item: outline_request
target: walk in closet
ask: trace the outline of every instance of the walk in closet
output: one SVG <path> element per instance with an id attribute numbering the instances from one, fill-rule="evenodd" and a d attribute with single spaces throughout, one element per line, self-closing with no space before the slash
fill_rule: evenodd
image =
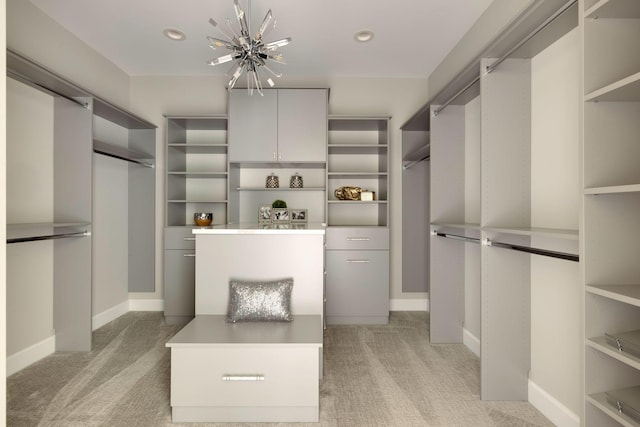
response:
<path id="1" fill-rule="evenodd" d="M 530 389 L 540 389 L 553 396 L 573 413 L 580 414 L 582 404 L 576 397 L 581 387 L 581 326 L 578 243 L 579 213 L 579 110 L 578 95 L 579 55 L 578 8 L 576 2 L 556 2 L 556 7 L 549 11 L 550 1 L 544 7 L 530 10 L 477 59 L 476 70 L 457 80 L 431 101 L 430 138 L 431 195 L 430 328 L 432 342 L 463 342 L 480 355 L 481 377 L 480 395 L 483 400 L 531 400 Z"/>
<path id="2" fill-rule="evenodd" d="M 93 318 L 101 308 L 95 301 L 104 297 L 108 308 L 127 300 L 128 291 L 155 291 L 155 126 L 113 105 L 16 52 L 9 50 L 7 54 L 7 73 L 13 94 L 8 109 L 15 115 L 10 127 L 7 158 L 12 167 L 8 175 L 10 189 L 7 200 L 8 223 L 7 228 L 8 257 L 11 270 L 7 282 L 9 307 L 20 307 L 27 312 L 40 299 L 53 307 L 39 307 L 44 314 L 34 315 L 34 319 L 45 316 L 51 309 L 52 321 L 46 331 L 34 332 L 38 327 L 29 318 L 20 323 L 19 314 L 9 312 L 9 357 L 55 337 L 55 349 L 62 351 L 90 350 Z M 108 229 L 113 224 L 110 212 L 96 212 L 96 201 L 105 195 L 96 193 L 96 156 L 116 162 L 124 173 L 121 188 L 110 182 L 107 191 L 123 202 L 119 208 L 123 213 L 123 221 L 117 223 L 119 229 Z M 96 280 L 112 270 L 124 272 L 122 280 L 115 285 L 123 289 L 123 300 L 112 303 L 105 294 L 114 283 L 99 284 Z M 53 279 L 52 290 L 42 287 L 41 293 L 24 291 L 37 285 L 37 278 L 28 269 L 35 271 L 41 268 Z M 112 265 L 106 252 L 118 252 L 124 256 L 123 265 Z M 16 344 L 12 341 L 15 336 L 26 337 Z M 10 301 L 14 298 L 27 298 L 16 304 Z M 12 330 L 20 324 L 21 331 Z"/>
<path id="3" fill-rule="evenodd" d="M 583 0 L 584 84 L 582 95 L 584 112 L 583 141 L 583 204 L 584 214 L 583 237 L 585 300 L 585 388 L 586 400 L 584 426 L 591 427 L 637 426 L 639 422 L 640 397 L 640 354 L 637 350 L 640 321 L 640 264 L 637 259 L 640 248 L 640 138 L 640 51 L 637 44 L 640 39 L 640 2 L 629 0 Z"/>

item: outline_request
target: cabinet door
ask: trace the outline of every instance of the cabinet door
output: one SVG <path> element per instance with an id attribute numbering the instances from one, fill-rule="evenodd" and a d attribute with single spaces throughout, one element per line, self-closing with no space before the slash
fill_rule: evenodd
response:
<path id="1" fill-rule="evenodd" d="M 195 316 L 195 255 L 195 250 L 165 250 L 164 263 L 164 290 L 165 294 L 164 305 L 164 310 L 165 316 Z"/>
<path id="2" fill-rule="evenodd" d="M 327 91 L 323 89 L 279 89 L 278 94 L 278 161 L 288 162 L 293 161 L 310 161 L 325 162 L 327 153 Z"/>
<path id="3" fill-rule="evenodd" d="M 256 93 L 250 97 L 246 90 L 232 90 L 229 94 L 228 122 L 229 162 L 252 162 L 277 161 L 277 138 L 278 134 L 277 121 L 278 114 L 277 110 L 278 94 L 276 90 L 264 90 L 264 97 Z"/>
<path id="4" fill-rule="evenodd" d="M 349 319 L 353 320 L 353 323 L 378 323 L 375 319 L 384 321 L 388 316 L 389 306 L 389 252 L 384 250 L 372 251 L 328 250 L 326 254 L 326 268 L 327 272 L 326 285 L 326 311 L 327 321 L 331 323 L 352 323 Z"/>

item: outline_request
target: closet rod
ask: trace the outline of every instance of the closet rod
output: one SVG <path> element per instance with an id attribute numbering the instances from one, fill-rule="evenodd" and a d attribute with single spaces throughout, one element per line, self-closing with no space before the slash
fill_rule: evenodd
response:
<path id="1" fill-rule="evenodd" d="M 433 231 L 432 234 L 434 236 L 443 237 L 452 239 L 456 240 L 460 240 L 473 243 L 480 243 L 480 239 L 479 238 L 475 238 L 459 235 L 447 233 L 442 233 L 437 231 Z"/>
<path id="2" fill-rule="evenodd" d="M 493 63 L 485 68 L 485 72 L 488 74 L 492 71 L 518 49 L 522 46 L 564 13 L 572 6 L 577 3 L 578 0 L 570 0 L 557 11 L 547 19 L 518 43 L 510 49 Z M 433 110 L 433 117 L 435 117 L 443 110 L 477 82 L 481 79 L 478 74 L 473 80 L 444 103 Z"/>
<path id="3" fill-rule="evenodd" d="M 122 160 L 140 165 L 146 167 L 150 168 L 154 168 L 155 167 L 151 164 L 138 160 L 119 155 L 109 152 L 93 148 L 95 153 Z"/>
<path id="4" fill-rule="evenodd" d="M 405 170 L 409 169 L 419 163 L 423 161 L 431 159 L 430 158 L 430 154 L 428 154 L 423 157 L 417 160 L 412 161 L 403 166 L 403 170 Z"/>
<path id="5" fill-rule="evenodd" d="M 37 241 L 59 239 L 63 238 L 76 237 L 81 237 L 88 236 L 91 234 L 86 230 L 81 232 L 65 233 L 60 234 L 46 235 L 29 237 L 17 238 L 13 238 L 7 239 L 7 244 L 13 243 L 17 243 Z"/>
<path id="6" fill-rule="evenodd" d="M 566 12 L 569 8 L 576 4 L 578 0 L 570 0 L 530 33 L 522 40 L 514 46 L 506 53 L 490 65 L 486 67 L 485 72 L 490 73 L 513 53 L 536 35 L 545 28 L 549 25 L 556 19 Z"/>
<path id="7" fill-rule="evenodd" d="M 490 239 L 486 239 L 482 242 L 487 246 L 496 247 L 515 250 L 517 251 L 556 258 L 561 259 L 578 262 L 580 257 L 578 255 L 562 252 L 553 251 L 542 249 L 518 245 L 492 241 Z"/>

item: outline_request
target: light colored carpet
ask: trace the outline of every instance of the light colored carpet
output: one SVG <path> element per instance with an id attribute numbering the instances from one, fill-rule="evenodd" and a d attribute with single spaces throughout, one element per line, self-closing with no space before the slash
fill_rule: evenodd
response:
<path id="1" fill-rule="evenodd" d="M 550 422 L 527 402 L 485 402 L 479 400 L 479 359 L 462 345 L 431 345 L 428 340 L 428 314 L 420 312 L 392 312 L 389 326 L 330 326 L 325 333 L 324 350 L 325 365 L 324 376 L 320 386 L 320 423 L 298 424 L 313 426 L 444 426 L 448 427 L 461 426 L 552 426 Z M 171 423 L 171 410 L 169 401 L 170 353 L 163 345 L 180 327 L 165 324 L 161 313 L 145 312 L 130 312 L 94 332 L 93 351 L 84 353 L 56 353 L 7 378 L 7 426 L 147 426 L 186 425 Z M 254 424 L 265 427 L 284 424 Z M 241 425 L 237 424 L 196 424 L 203 425 Z"/>

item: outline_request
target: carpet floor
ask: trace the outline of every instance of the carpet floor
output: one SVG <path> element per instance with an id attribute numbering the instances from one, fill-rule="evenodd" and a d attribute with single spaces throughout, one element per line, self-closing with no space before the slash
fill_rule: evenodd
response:
<path id="1" fill-rule="evenodd" d="M 479 397 L 479 359 L 462 344 L 430 344 L 428 337 L 428 312 L 391 312 L 389 325 L 375 326 L 328 326 L 324 339 L 324 377 L 320 385 L 320 423 L 296 424 L 302 426 L 387 426 L 506 427 L 553 426 L 549 421 L 527 402 L 507 402 L 481 401 Z M 93 350 L 89 352 L 57 352 L 7 378 L 7 426 L 110 426 L 174 426 L 187 425 L 210 426 L 254 425 L 262 427 L 292 425 L 283 423 L 238 424 L 203 423 L 195 424 L 171 424 L 170 392 L 170 351 L 163 344 L 181 328 L 166 324 L 161 312 L 130 312 L 93 332 Z"/>

